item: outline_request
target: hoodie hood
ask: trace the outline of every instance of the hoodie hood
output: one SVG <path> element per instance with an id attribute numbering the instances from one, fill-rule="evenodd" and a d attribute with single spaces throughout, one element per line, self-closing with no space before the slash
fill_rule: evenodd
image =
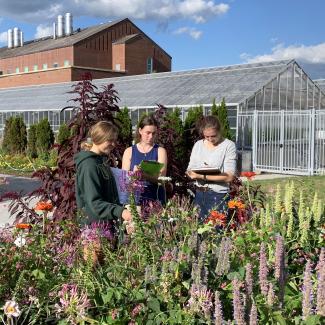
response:
<path id="1" fill-rule="evenodd" d="M 77 167 L 83 161 L 90 158 L 95 158 L 102 157 L 97 154 L 91 151 L 81 151 L 75 155 L 74 160 L 76 164 Z"/>

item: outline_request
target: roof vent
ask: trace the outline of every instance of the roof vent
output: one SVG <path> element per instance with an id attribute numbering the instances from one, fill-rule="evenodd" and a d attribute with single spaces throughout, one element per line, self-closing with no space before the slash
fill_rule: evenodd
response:
<path id="1" fill-rule="evenodd" d="M 56 39 L 57 38 L 56 23 L 55 21 L 53 24 L 53 39 Z"/>
<path id="2" fill-rule="evenodd" d="M 64 35 L 64 20 L 62 15 L 58 15 L 57 20 L 57 37 L 63 37 Z"/>
<path id="3" fill-rule="evenodd" d="M 20 38 L 20 46 L 23 46 L 24 44 L 24 38 L 23 31 L 20 31 L 20 36 L 19 34 Z"/>
<path id="4" fill-rule="evenodd" d="M 73 32 L 73 17 L 71 13 L 66 13 L 65 16 L 65 35 L 68 36 L 72 34 Z"/>
<path id="5" fill-rule="evenodd" d="M 8 29 L 7 38 L 8 36 L 7 40 L 8 38 L 8 48 L 13 48 L 13 31 L 12 29 Z"/>
<path id="6" fill-rule="evenodd" d="M 14 47 L 19 47 L 20 45 L 20 29 L 17 27 L 16 26 L 13 30 L 13 43 Z"/>

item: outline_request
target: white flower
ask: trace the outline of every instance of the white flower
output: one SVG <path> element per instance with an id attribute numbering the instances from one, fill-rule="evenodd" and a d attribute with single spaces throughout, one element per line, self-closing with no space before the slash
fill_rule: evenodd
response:
<path id="1" fill-rule="evenodd" d="M 171 223 L 177 220 L 177 218 L 170 218 L 169 217 L 168 222 Z"/>
<path id="2" fill-rule="evenodd" d="M 7 301 L 4 306 L 4 308 L 3 306 L 4 312 L 7 316 L 8 317 L 20 317 L 18 316 L 22 313 L 21 312 L 19 309 L 18 305 L 15 301 L 11 300 L 13 301 Z"/>
<path id="3" fill-rule="evenodd" d="M 17 237 L 15 241 L 14 240 L 14 244 L 18 247 L 21 247 L 25 245 L 26 244 L 26 240 L 24 236 L 23 235 L 19 235 L 21 236 Z"/>
<path id="4" fill-rule="evenodd" d="M 159 176 L 158 179 L 159 182 L 166 183 L 164 182 L 169 182 L 173 179 L 171 177 L 161 176 Z"/>

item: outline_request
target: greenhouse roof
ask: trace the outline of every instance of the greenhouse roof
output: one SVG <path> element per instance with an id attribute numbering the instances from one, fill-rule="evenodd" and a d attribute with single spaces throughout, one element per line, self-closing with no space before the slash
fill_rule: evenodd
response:
<path id="1" fill-rule="evenodd" d="M 319 79 L 315 80 L 312 81 L 314 81 L 316 85 L 318 85 L 321 90 L 325 93 L 325 79 Z"/>
<path id="2" fill-rule="evenodd" d="M 234 104 L 243 102 L 283 71 L 294 61 L 289 60 L 261 63 L 245 64 L 185 71 L 158 73 L 95 80 L 94 83 L 98 86 L 113 83 L 120 97 L 119 106 L 136 107 L 147 107 L 154 106 L 158 103 L 168 106 L 202 105 L 211 104 L 214 98 L 219 102 L 224 98 L 226 102 Z M 14 88 L 0 89 L 0 110 L 22 111 L 27 110 L 56 110 L 67 106 L 67 101 L 76 96 L 67 93 L 71 88 L 72 83 L 64 83 Z"/>

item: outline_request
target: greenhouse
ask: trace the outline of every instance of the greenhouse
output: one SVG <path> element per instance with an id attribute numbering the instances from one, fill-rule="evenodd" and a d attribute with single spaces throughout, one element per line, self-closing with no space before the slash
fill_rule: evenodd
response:
<path id="1" fill-rule="evenodd" d="M 128 107 L 134 126 L 142 113 L 154 110 L 158 103 L 170 109 L 180 108 L 184 120 L 189 109 L 201 105 L 207 115 L 214 100 L 219 104 L 225 98 L 230 126 L 236 133 L 237 148 L 253 169 L 300 174 L 311 174 L 320 173 L 325 170 L 324 146 L 325 132 L 325 98 L 320 86 L 309 78 L 295 60 L 284 60 L 271 62 L 236 65 L 186 71 L 159 73 L 95 80 L 94 84 L 99 87 L 113 82 L 120 98 L 119 107 Z M 58 84 L 0 89 L 0 132 L 3 132 L 5 120 L 12 115 L 23 115 L 27 127 L 47 117 L 54 131 L 71 117 L 72 111 L 60 111 L 74 95 L 69 93 L 72 83 L 62 83 Z"/>

